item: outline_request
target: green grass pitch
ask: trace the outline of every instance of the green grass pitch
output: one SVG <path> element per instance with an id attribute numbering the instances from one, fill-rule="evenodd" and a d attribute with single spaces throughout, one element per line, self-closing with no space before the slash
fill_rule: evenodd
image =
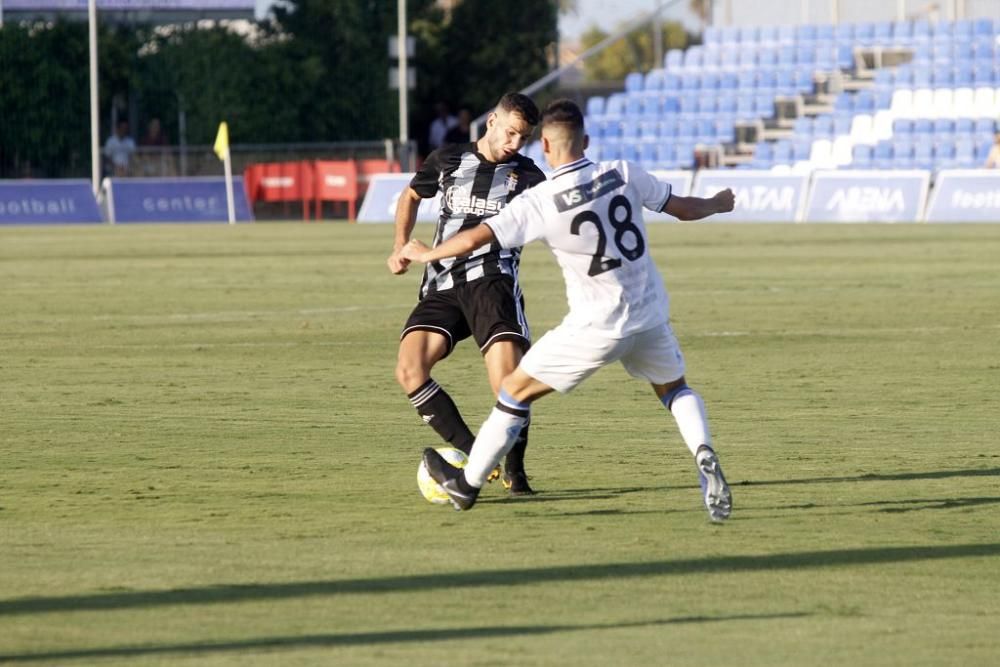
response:
<path id="1" fill-rule="evenodd" d="M 674 324 L 688 362 L 688 379 L 705 397 L 720 456 L 734 491 L 734 518 L 713 526 L 701 504 L 695 470 L 672 421 L 650 391 L 618 367 L 605 368 L 571 395 L 547 397 L 536 406 L 528 464 L 538 497 L 514 501 L 492 486 L 466 515 L 422 501 L 414 481 L 421 448 L 436 443 L 392 378 L 398 332 L 416 298 L 418 271 L 396 278 L 385 269 L 391 226 L 258 224 L 242 226 L 146 226 L 0 229 L 0 664 L 345 665 L 994 665 L 1000 655 L 1000 346 L 1000 225 L 660 225 L 651 227 L 651 246 L 671 292 Z M 535 336 L 557 323 L 566 311 L 561 276 L 544 246 L 526 250 L 522 275 Z M 493 403 L 478 351 L 467 342 L 435 372 L 476 430 Z"/>

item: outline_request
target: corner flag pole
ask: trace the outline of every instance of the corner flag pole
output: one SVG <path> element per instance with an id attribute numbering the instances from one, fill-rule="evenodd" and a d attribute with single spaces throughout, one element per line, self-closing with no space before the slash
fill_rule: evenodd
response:
<path id="1" fill-rule="evenodd" d="M 228 124 L 223 120 L 219 126 L 218 132 L 214 146 L 214 150 L 218 157 L 224 162 L 225 178 L 227 197 L 227 204 L 228 220 L 229 224 L 235 224 L 235 217 L 233 184 L 231 162 L 231 158 L 229 146 Z"/>
<path id="2" fill-rule="evenodd" d="M 95 198 L 99 195 L 101 169 L 101 164 L 98 109 L 98 61 L 97 36 L 97 21 L 96 0 L 89 0 L 88 7 L 89 57 L 90 108 L 92 179 L 92 188 Z"/>

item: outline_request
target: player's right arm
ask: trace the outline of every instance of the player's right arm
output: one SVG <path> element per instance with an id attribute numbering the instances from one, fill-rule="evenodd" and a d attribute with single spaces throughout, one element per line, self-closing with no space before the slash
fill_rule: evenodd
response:
<path id="1" fill-rule="evenodd" d="M 402 256 L 401 251 L 410 239 L 416 220 L 418 210 L 422 197 L 411 187 L 407 187 L 398 198 L 395 215 L 395 229 L 393 250 L 387 260 L 387 266 L 392 273 L 398 275 L 406 272 L 411 261 Z"/>
<path id="2" fill-rule="evenodd" d="M 734 209 L 734 194 L 730 188 L 716 193 L 712 198 L 670 196 L 664 206 L 662 211 L 683 221 L 699 220 L 714 214 L 730 212 Z"/>
<path id="3" fill-rule="evenodd" d="M 447 258 L 463 256 L 483 246 L 493 242 L 495 238 L 494 233 L 488 224 L 481 223 L 476 226 L 455 235 L 432 249 L 419 240 L 411 240 L 405 245 L 401 253 L 406 260 L 427 263 Z"/>

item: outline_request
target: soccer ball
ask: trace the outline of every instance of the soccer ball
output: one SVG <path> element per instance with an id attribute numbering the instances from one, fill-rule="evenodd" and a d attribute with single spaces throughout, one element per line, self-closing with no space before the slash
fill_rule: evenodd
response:
<path id="1" fill-rule="evenodd" d="M 434 504 L 448 504 L 450 500 L 448 495 L 430 475 L 422 459 L 417 470 L 418 488 L 425 499 Z M 464 468 L 468 461 L 466 454 L 457 448 L 449 447 L 440 447 L 435 450 L 447 461 L 458 468 Z"/>

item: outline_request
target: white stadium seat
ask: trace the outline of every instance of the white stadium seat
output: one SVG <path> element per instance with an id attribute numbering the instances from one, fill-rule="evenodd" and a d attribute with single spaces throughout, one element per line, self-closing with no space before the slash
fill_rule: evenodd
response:
<path id="1" fill-rule="evenodd" d="M 854 144 L 861 144 L 872 145 L 878 142 L 873 128 L 873 119 L 871 115 L 867 114 L 859 114 L 853 118 L 850 133 L 850 138 Z"/>
<path id="2" fill-rule="evenodd" d="M 969 117 L 985 117 L 993 115 L 995 97 L 993 88 L 980 87 L 975 90 L 974 103 L 973 110 Z"/>
<path id="3" fill-rule="evenodd" d="M 895 117 L 892 111 L 884 109 L 876 112 L 873 122 L 872 135 L 876 142 L 883 140 L 890 139 L 893 134 L 892 123 Z"/>
<path id="4" fill-rule="evenodd" d="M 898 89 L 894 91 L 890 107 L 893 113 L 896 118 L 913 118 L 913 91 L 908 89 Z"/>
<path id="5" fill-rule="evenodd" d="M 914 91 L 913 96 L 912 109 L 913 117 L 930 118 L 936 118 L 934 106 L 934 90 L 927 88 L 922 88 Z"/>
<path id="6" fill-rule="evenodd" d="M 953 117 L 972 117 L 975 101 L 975 94 L 972 88 L 959 88 L 954 91 L 953 106 Z"/>
<path id="7" fill-rule="evenodd" d="M 933 113 L 933 117 L 940 118 L 949 118 L 954 116 L 953 103 L 954 94 L 952 89 L 944 88 L 939 88 L 934 91 Z"/>
<path id="8" fill-rule="evenodd" d="M 854 143 L 851 136 L 846 135 L 839 136 L 834 140 L 831 153 L 831 157 L 833 166 L 838 167 L 846 165 L 851 163 Z"/>

